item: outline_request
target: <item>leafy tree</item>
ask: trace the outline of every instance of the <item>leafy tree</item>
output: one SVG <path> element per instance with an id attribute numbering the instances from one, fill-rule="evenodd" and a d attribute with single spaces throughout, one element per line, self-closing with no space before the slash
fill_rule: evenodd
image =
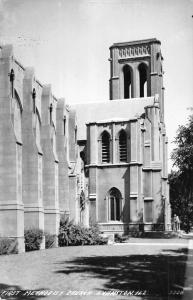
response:
<path id="1" fill-rule="evenodd" d="M 181 229 L 183 229 L 187 232 L 189 232 L 191 227 L 193 224 L 193 217 L 192 200 L 188 197 L 187 196 L 187 188 L 185 184 L 184 183 L 184 179 L 183 175 L 185 175 L 179 171 L 173 171 L 169 174 L 170 192 L 170 200 L 172 211 L 173 214 L 177 214 L 179 216 L 181 223 Z"/>
<path id="2" fill-rule="evenodd" d="M 175 140 L 176 147 L 173 151 L 171 157 L 177 170 L 178 171 L 172 171 L 169 176 L 171 205 L 173 213 L 179 214 L 182 224 L 182 228 L 188 232 L 193 224 L 193 114 L 189 118 L 187 125 L 179 126 Z"/>

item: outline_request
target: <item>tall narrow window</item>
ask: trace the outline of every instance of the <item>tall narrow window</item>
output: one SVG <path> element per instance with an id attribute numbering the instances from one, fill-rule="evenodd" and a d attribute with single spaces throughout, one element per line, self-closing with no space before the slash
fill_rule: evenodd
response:
<path id="1" fill-rule="evenodd" d="M 146 65 L 142 63 L 141 65 L 140 63 L 138 70 L 139 68 L 139 74 L 140 90 L 140 97 L 147 97 L 147 69 Z"/>
<path id="2" fill-rule="evenodd" d="M 66 134 L 66 118 L 65 116 L 63 120 L 64 132 L 64 137 Z"/>
<path id="3" fill-rule="evenodd" d="M 127 136 L 124 130 L 122 130 L 119 135 L 119 158 L 120 162 L 127 162 Z"/>
<path id="4" fill-rule="evenodd" d="M 75 143 L 77 143 L 77 126 L 76 126 L 74 131 L 74 135 Z"/>
<path id="5" fill-rule="evenodd" d="M 160 154 L 162 153 L 160 153 L 161 151 L 161 146 L 160 135 L 159 137 L 159 161 L 161 156 Z"/>
<path id="6" fill-rule="evenodd" d="M 105 163 L 109 163 L 110 161 L 110 134 L 109 136 L 108 132 L 105 131 L 102 135 L 102 162 Z"/>
<path id="7" fill-rule="evenodd" d="M 131 70 L 129 66 L 127 65 L 126 64 L 123 68 L 124 80 L 124 97 L 125 99 L 133 97 L 132 96 L 132 81 Z"/>
<path id="8" fill-rule="evenodd" d="M 115 188 L 113 188 L 108 192 L 109 196 L 109 220 L 114 221 L 119 221 L 121 217 L 121 194 L 119 190 Z"/>

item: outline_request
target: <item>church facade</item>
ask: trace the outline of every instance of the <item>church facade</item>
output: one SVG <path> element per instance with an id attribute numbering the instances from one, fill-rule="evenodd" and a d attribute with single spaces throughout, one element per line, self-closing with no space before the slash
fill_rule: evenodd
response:
<path id="1" fill-rule="evenodd" d="M 156 38 L 138 41 L 113 44 L 110 48 L 110 100 L 99 103 L 89 103 L 73 105 L 67 105 L 63 99 L 58 99 L 52 94 L 51 86 L 42 84 L 36 79 L 33 68 L 24 68 L 14 57 L 11 45 L 0 48 L 0 130 L 1 134 L 0 151 L 0 237 L 17 238 L 20 252 L 24 251 L 24 228 L 34 227 L 53 234 L 57 235 L 59 226 L 60 215 L 64 214 L 77 223 L 81 223 L 87 226 L 98 223 L 102 232 L 107 233 L 126 233 L 132 229 L 145 231 L 164 230 L 170 230 L 170 210 L 167 165 L 167 141 L 164 117 L 163 59 L 160 48 L 160 43 Z"/>

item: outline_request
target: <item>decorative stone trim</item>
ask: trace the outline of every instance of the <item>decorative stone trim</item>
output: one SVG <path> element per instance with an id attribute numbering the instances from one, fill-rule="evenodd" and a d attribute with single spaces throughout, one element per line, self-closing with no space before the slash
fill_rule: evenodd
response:
<path id="1" fill-rule="evenodd" d="M 89 194 L 89 200 L 91 201 L 95 201 L 96 199 L 96 194 L 92 193 L 94 194 Z"/>
<path id="2" fill-rule="evenodd" d="M 130 193 L 129 197 L 132 198 L 138 199 L 136 198 L 138 198 L 138 194 L 136 193 Z"/>
<path id="3" fill-rule="evenodd" d="M 153 170 L 157 169 L 161 170 L 162 168 L 162 163 L 158 161 L 159 162 L 153 161 L 151 162 L 151 166 Z"/>
<path id="4" fill-rule="evenodd" d="M 22 210 L 23 212 L 24 208 L 23 204 L 9 203 L 2 203 L 1 201 L 0 206 L 0 211 L 5 210 Z"/>
<path id="5" fill-rule="evenodd" d="M 44 212 L 47 214 L 60 214 L 60 212 L 58 208 L 44 208 Z"/>
<path id="6" fill-rule="evenodd" d="M 120 59 L 126 59 L 135 57 L 139 58 L 140 57 L 149 57 L 150 55 L 150 46 L 148 45 L 139 45 L 137 46 L 128 47 L 123 47 L 119 48 L 118 52 L 119 58 Z"/>
<path id="7" fill-rule="evenodd" d="M 158 75 L 158 72 L 152 72 L 151 71 L 150 76 L 154 76 Z"/>
<path id="8" fill-rule="evenodd" d="M 42 207 L 35 206 L 31 205 L 27 205 L 24 207 L 26 213 L 27 212 L 40 212 L 44 213 L 44 208 Z"/>
<path id="9" fill-rule="evenodd" d="M 151 197 L 144 197 L 144 201 L 152 201 L 155 200 Z"/>
<path id="10" fill-rule="evenodd" d="M 141 169 L 144 171 L 161 171 L 162 169 L 160 164 L 152 164 L 152 162 L 150 166 L 145 166 Z"/>
<path id="11" fill-rule="evenodd" d="M 148 140 L 144 142 L 144 146 L 146 147 L 150 147 L 151 145 L 150 140 L 149 142 Z"/>

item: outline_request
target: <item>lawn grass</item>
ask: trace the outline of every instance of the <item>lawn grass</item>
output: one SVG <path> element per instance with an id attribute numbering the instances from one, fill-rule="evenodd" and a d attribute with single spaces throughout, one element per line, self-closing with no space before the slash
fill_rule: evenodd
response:
<path id="1" fill-rule="evenodd" d="M 185 276 L 188 253 L 186 245 L 187 241 L 176 240 L 176 246 L 174 239 L 171 246 L 169 240 L 162 240 L 160 241 L 167 244 L 153 246 L 150 240 L 143 240 L 144 245 L 137 245 L 135 239 L 132 245 L 84 246 L 58 248 L 31 252 L 17 255 L 5 256 L 0 256 L 0 290 L 10 289 L 21 290 L 30 290 L 34 291 L 45 290 L 65 291 L 61 297 L 57 296 L 41 297 L 34 295 L 30 297 L 21 297 L 21 295 L 13 295 L 12 298 L 8 297 L 6 299 L 56 299 L 99 299 L 131 299 L 183 299 L 178 295 L 173 295 L 167 296 L 172 292 L 179 291 L 184 287 L 185 281 Z M 123 296 L 123 293 L 128 291 L 146 291 L 146 296 L 130 297 Z M 102 293 L 113 290 L 123 292 L 116 296 L 103 296 Z M 71 291 L 88 291 L 92 295 L 82 296 L 72 295 Z M 157 243 L 154 239 L 152 242 Z M 101 295 L 97 297 L 97 293 Z"/>

